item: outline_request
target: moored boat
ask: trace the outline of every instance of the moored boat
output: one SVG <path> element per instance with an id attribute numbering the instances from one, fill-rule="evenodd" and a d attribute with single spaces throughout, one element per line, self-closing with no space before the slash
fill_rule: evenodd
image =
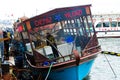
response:
<path id="1" fill-rule="evenodd" d="M 111 18 L 109 17 L 108 19 L 102 18 L 99 20 L 96 19 L 94 23 L 94 25 L 97 35 L 98 38 L 120 38 L 120 18 L 115 18 L 117 19 Z"/>
<path id="2" fill-rule="evenodd" d="M 84 5 L 82 6 L 76 6 L 72 7 L 58 8 L 45 13 L 26 20 L 22 22 L 17 25 L 16 30 L 18 33 L 20 40 L 22 40 L 25 45 L 26 49 L 25 53 L 25 57 L 29 65 L 33 70 L 33 72 L 38 72 L 38 75 L 42 76 L 42 80 L 81 80 L 85 78 L 90 72 L 92 66 L 95 60 L 95 59 L 101 50 L 96 35 L 94 27 L 94 24 L 90 30 L 90 24 L 89 26 L 88 22 L 92 22 L 92 16 L 90 8 L 91 5 Z M 54 37 L 46 38 L 47 34 L 50 34 Z"/>

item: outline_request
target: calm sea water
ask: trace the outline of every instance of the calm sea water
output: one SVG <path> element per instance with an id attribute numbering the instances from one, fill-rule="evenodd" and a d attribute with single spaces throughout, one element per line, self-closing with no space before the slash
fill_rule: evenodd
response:
<path id="1" fill-rule="evenodd" d="M 99 54 L 95 61 L 95 62 L 92 67 L 91 71 L 89 75 L 89 77 L 87 77 L 87 80 L 120 80 L 120 56 L 111 55 L 107 54 Z M 113 52 L 120 53 L 120 38 L 107 38 L 105 39 L 99 39 L 99 44 L 101 45 L 102 51 L 109 51 Z"/>

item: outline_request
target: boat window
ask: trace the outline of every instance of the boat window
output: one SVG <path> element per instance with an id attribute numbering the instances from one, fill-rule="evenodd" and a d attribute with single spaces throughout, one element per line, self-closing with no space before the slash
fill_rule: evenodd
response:
<path id="1" fill-rule="evenodd" d="M 93 26 L 92 22 L 90 22 L 88 24 L 90 27 L 89 26 L 90 30 L 89 28 L 91 34 L 93 31 L 94 33 Z"/>
<path id="2" fill-rule="evenodd" d="M 100 28 L 102 25 L 100 21 L 96 26 L 96 28 Z"/>
<path id="3" fill-rule="evenodd" d="M 109 27 L 110 22 L 103 22 L 103 27 Z"/>
<path id="4" fill-rule="evenodd" d="M 84 23 L 87 33 L 87 34 L 90 38 L 92 31 L 93 33 L 93 26 L 91 21 L 90 16 L 87 16 L 86 18 L 85 16 Z"/>
<path id="5" fill-rule="evenodd" d="M 75 27 L 74 22 L 73 20 L 69 20 L 67 21 L 66 21 L 64 26 L 64 30 L 63 30 L 65 33 L 66 34 L 74 35 L 74 32 L 72 27 Z"/>
<path id="6" fill-rule="evenodd" d="M 79 47 L 81 47 L 81 49 L 84 49 L 90 38 L 89 38 L 91 34 L 90 35 L 90 30 L 88 22 L 90 22 L 91 18 L 90 20 L 90 17 L 87 17 L 83 16 L 79 18 L 79 20 L 81 24 L 80 25 L 79 32 L 80 36 L 77 37 L 75 42 L 76 46 L 76 48 Z M 77 50 L 79 51 L 78 48 Z M 81 36 L 81 34 L 82 34 L 82 35 Z M 79 41 L 80 41 L 80 42 L 79 43 Z M 83 43 L 84 43 L 84 44 L 83 45 Z"/>
<path id="7" fill-rule="evenodd" d="M 75 21 L 75 25 L 76 27 L 80 27 L 81 24 L 80 23 L 79 19 L 76 19 Z"/>
<path id="8" fill-rule="evenodd" d="M 120 27 L 120 22 L 118 22 L 118 27 Z"/>
<path id="9" fill-rule="evenodd" d="M 116 27 L 117 26 L 117 22 L 113 21 L 115 22 L 110 22 L 111 26 L 112 27 Z"/>
<path id="10" fill-rule="evenodd" d="M 83 34 L 85 37 L 87 33 L 86 33 L 85 24 L 84 24 L 84 18 L 83 17 L 80 17 L 80 23 L 81 23 L 80 28 L 81 28 L 80 30 L 82 30 L 80 31 L 82 35 Z M 81 31 L 82 31 L 82 32 Z"/>
<path id="11" fill-rule="evenodd" d="M 90 21 L 88 24 L 90 27 L 91 28 L 92 27 L 92 23 Z"/>
<path id="12" fill-rule="evenodd" d="M 83 35 L 83 32 L 81 27 L 82 23 L 81 24 L 81 19 L 79 18 L 80 19 L 76 19 L 75 22 L 76 27 L 79 27 L 78 33 L 81 35 Z M 76 29 L 76 31 L 77 31 L 77 30 Z"/>
<path id="13" fill-rule="evenodd" d="M 90 16 L 87 16 L 88 20 L 88 27 L 90 31 L 90 33 L 94 31 L 94 30 L 93 27 L 94 29 L 91 18 Z"/>
<path id="14" fill-rule="evenodd" d="M 86 38 L 87 37 L 91 34 L 90 33 L 88 26 L 88 20 L 86 16 L 84 16 L 83 19 L 83 26 Z"/>
<path id="15" fill-rule="evenodd" d="M 83 35 L 83 31 L 81 27 L 79 30 L 79 34 L 82 35 Z"/>

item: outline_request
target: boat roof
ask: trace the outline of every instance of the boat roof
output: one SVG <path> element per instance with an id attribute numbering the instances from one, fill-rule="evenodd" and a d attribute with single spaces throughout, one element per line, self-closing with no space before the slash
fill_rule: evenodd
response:
<path id="1" fill-rule="evenodd" d="M 61 8 L 57 8 L 44 13 L 31 18 L 26 20 L 25 22 L 39 17 L 40 18 L 48 17 L 48 16 L 58 13 L 65 12 L 79 8 L 86 7 L 90 7 L 91 5 L 90 3 L 89 5 L 85 5 L 77 6 L 67 7 Z"/>
<path id="2" fill-rule="evenodd" d="M 28 27 L 35 28 L 42 26 L 43 26 L 54 23 L 63 21 L 73 19 L 80 18 L 80 16 L 84 16 L 91 15 L 90 5 L 91 7 L 90 3 L 89 5 L 76 6 L 70 7 L 58 8 L 51 10 L 47 12 L 34 17 L 30 18 L 26 20 L 21 23 L 20 24 L 20 25 L 24 25 Z"/>

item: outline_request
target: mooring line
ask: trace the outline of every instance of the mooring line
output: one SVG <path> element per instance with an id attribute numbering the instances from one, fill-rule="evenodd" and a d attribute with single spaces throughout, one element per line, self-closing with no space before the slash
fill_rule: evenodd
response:
<path id="1" fill-rule="evenodd" d="M 115 72 L 110 63 L 106 55 L 104 54 L 105 57 L 113 73 L 115 77 L 116 79 L 117 77 L 117 76 Z"/>
<path id="2" fill-rule="evenodd" d="M 120 56 L 120 53 L 113 52 L 107 51 L 101 51 L 102 54 L 108 54 L 113 55 Z"/>

